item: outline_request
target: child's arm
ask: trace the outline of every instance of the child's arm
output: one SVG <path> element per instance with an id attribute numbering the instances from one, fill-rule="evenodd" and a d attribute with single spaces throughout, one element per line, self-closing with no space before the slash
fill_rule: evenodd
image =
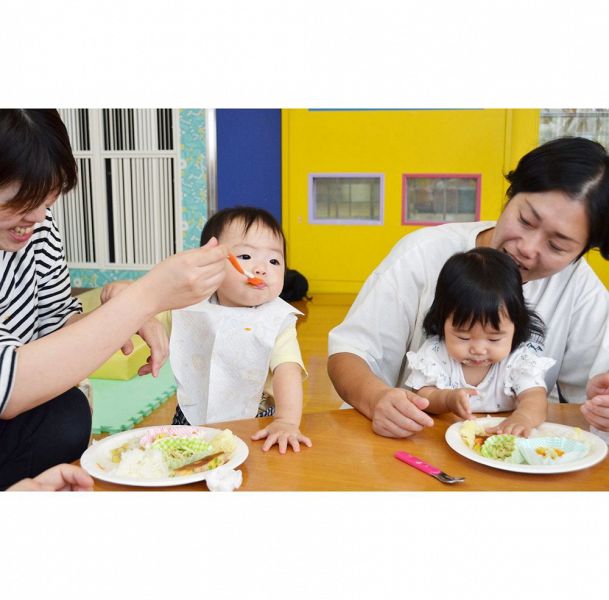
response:
<path id="1" fill-rule="evenodd" d="M 516 435 L 528 437 L 532 429 L 544 422 L 547 416 L 548 403 L 546 390 L 542 387 L 536 387 L 527 389 L 517 396 L 516 400 L 517 404 L 517 408 L 511 415 L 495 428 L 487 430 L 490 432 L 495 431 L 499 433 Z"/>
<path id="2" fill-rule="evenodd" d="M 147 360 L 147 363 L 141 366 L 138 370 L 138 375 L 142 376 L 152 372 L 153 377 L 157 377 L 161 368 L 168 358 L 169 352 L 169 340 L 168 333 L 164 325 L 154 316 L 141 326 L 137 333 L 150 348 L 150 355 Z M 108 302 L 111 298 L 119 294 L 133 283 L 132 281 L 122 280 L 103 285 L 100 295 L 100 300 L 101 304 Z M 124 355 L 129 355 L 133 350 L 133 344 L 130 337 L 121 348 Z"/>
<path id="3" fill-rule="evenodd" d="M 262 448 L 263 452 L 269 450 L 274 444 L 278 444 L 280 453 L 285 454 L 289 443 L 295 452 L 300 452 L 300 442 L 311 448 L 311 440 L 302 434 L 299 429 L 302 412 L 303 399 L 302 384 L 302 371 L 300 365 L 294 362 L 287 362 L 278 365 L 273 372 L 272 381 L 276 410 L 273 422 L 252 436 L 253 440 L 266 438 Z"/>
<path id="4" fill-rule="evenodd" d="M 431 386 L 427 386 L 414 391 L 419 395 L 429 400 L 429 405 L 425 411 L 435 414 L 440 414 L 450 412 L 463 419 L 472 419 L 473 416 L 470 410 L 469 396 L 473 395 L 477 395 L 477 390 L 469 388 L 449 389 L 441 389 Z"/>

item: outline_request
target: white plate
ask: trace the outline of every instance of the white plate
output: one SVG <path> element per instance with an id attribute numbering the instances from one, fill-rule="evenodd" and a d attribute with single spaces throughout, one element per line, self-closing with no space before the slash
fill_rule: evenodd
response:
<path id="1" fill-rule="evenodd" d="M 118 466 L 111 462 L 110 455 L 111 451 L 132 439 L 142 437 L 148 430 L 159 428 L 155 427 L 138 428 L 112 435 L 94 443 L 85 451 L 80 460 L 81 466 L 92 476 L 100 480 L 122 485 L 147 487 L 172 486 L 183 485 L 204 480 L 209 473 L 216 469 L 188 475 L 153 479 L 148 479 L 117 476 L 110 471 Z M 231 469 L 241 465 L 247 458 L 249 451 L 248 446 L 236 435 L 237 445 L 228 462 L 223 464 L 222 467 Z M 205 440 L 210 440 L 222 430 L 212 428 L 198 427 L 204 434 Z M 177 428 L 181 426 L 171 426 Z"/>
<path id="2" fill-rule="evenodd" d="M 603 460 L 607 454 L 608 450 L 607 444 L 599 437 L 587 431 L 580 430 L 580 435 L 577 439 L 588 444 L 590 448 L 587 455 L 577 460 L 563 464 L 551 465 L 540 465 L 514 464 L 487 458 L 478 454 L 464 443 L 459 432 L 464 422 L 460 421 L 450 426 L 447 430 L 445 436 L 446 441 L 451 448 L 464 457 L 484 465 L 499 469 L 524 473 L 543 474 L 553 474 L 581 470 L 592 466 Z M 574 437 L 575 428 L 555 423 L 544 423 L 533 430 L 531 437 L 547 437 L 551 436 L 568 437 Z M 505 417 L 488 417 L 475 420 L 486 428 L 494 426 L 500 423 Z"/>

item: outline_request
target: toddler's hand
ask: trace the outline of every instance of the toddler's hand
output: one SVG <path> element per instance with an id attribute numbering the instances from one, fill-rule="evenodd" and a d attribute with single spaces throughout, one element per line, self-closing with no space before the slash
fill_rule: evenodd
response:
<path id="1" fill-rule="evenodd" d="M 149 346 L 151 353 L 147 360 L 147 364 L 140 367 L 138 371 L 138 375 L 142 376 L 152 372 L 153 377 L 157 377 L 160 369 L 168 358 L 169 352 L 169 338 L 165 329 L 161 322 L 154 318 L 152 318 L 142 325 L 142 326 L 137 332 L 144 341 Z M 130 339 L 122 348 L 123 354 L 128 354 L 133 351 L 133 345 Z"/>
<path id="2" fill-rule="evenodd" d="M 498 434 L 508 434 L 525 437 L 529 436 L 532 429 L 532 423 L 528 417 L 515 411 L 511 416 L 502 421 L 499 425 L 487 429 L 487 433 Z"/>
<path id="3" fill-rule="evenodd" d="M 276 419 L 270 424 L 253 435 L 251 440 L 257 440 L 266 438 L 262 448 L 263 451 L 268 451 L 274 444 L 278 445 L 280 454 L 285 454 L 289 443 L 294 452 L 300 452 L 300 442 L 308 447 L 312 446 L 311 440 L 300 432 L 298 425 L 284 421 L 280 419 Z"/>
<path id="4" fill-rule="evenodd" d="M 120 293 L 130 285 L 134 282 L 126 280 L 121 280 L 110 283 L 104 285 L 100 293 L 100 300 L 102 304 L 106 303 L 110 299 Z"/>
<path id="5" fill-rule="evenodd" d="M 447 404 L 448 409 L 457 416 L 465 420 L 474 419 L 470 409 L 470 404 L 469 397 L 473 395 L 477 395 L 477 390 L 469 388 L 460 388 L 452 391 L 448 397 Z"/>

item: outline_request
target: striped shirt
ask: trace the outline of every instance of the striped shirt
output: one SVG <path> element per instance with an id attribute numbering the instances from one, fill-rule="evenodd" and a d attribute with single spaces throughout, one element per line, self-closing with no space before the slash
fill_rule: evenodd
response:
<path id="1" fill-rule="evenodd" d="M 44 336 L 62 327 L 71 315 L 82 312 L 80 301 L 70 296 L 70 282 L 61 239 L 49 208 L 45 220 L 35 226 L 33 234 L 25 247 L 18 252 L 0 251 L 0 413 L 4 410 L 9 400 L 14 381 L 17 358 L 16 348 Z"/>

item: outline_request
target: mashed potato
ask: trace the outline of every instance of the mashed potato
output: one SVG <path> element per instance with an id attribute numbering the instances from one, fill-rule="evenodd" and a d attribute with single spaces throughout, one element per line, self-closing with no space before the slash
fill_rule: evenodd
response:
<path id="1" fill-rule="evenodd" d="M 115 472 L 116 476 L 144 479 L 157 479 L 169 477 L 170 473 L 161 451 L 154 449 L 143 450 L 138 448 L 122 452 L 121 460 Z"/>

